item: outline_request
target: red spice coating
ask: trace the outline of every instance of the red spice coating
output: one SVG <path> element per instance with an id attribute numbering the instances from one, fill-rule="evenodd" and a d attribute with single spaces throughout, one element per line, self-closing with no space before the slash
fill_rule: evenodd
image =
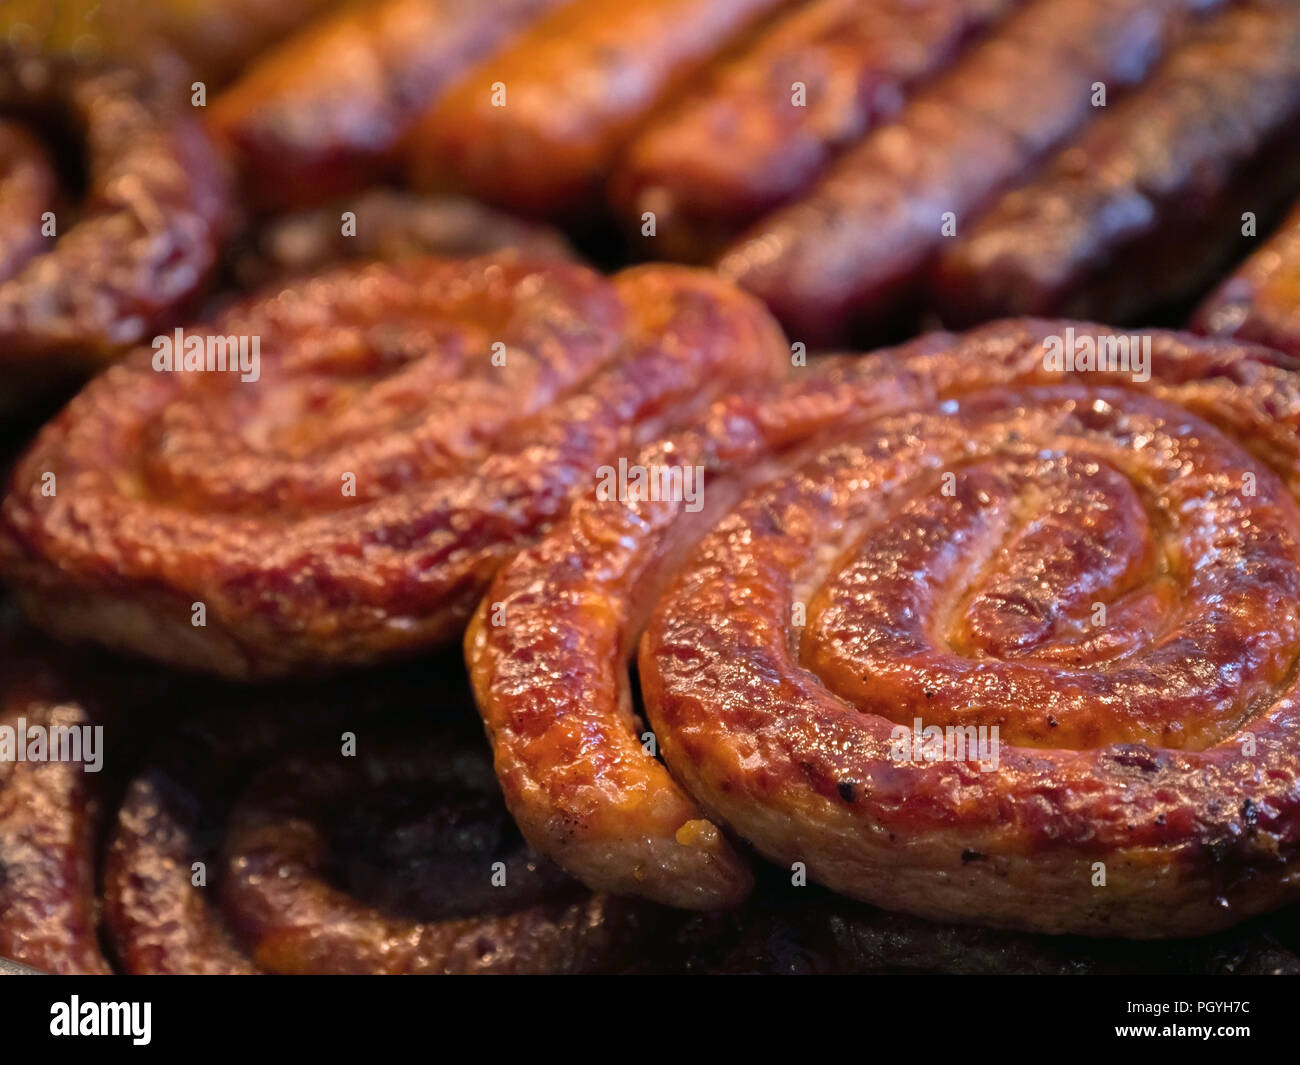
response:
<path id="1" fill-rule="evenodd" d="M 588 884 L 702 909 L 739 900 L 748 889 L 745 867 L 715 825 L 843 894 L 920 916 L 1042 931 L 1141 937 L 1204 933 L 1297 898 L 1300 827 L 1300 711 L 1295 670 L 1300 640 L 1300 375 L 1277 353 L 1154 331 L 1149 383 L 1122 372 L 1066 374 L 1044 366 L 1045 341 L 1073 326 L 1078 336 L 1107 336 L 1101 326 L 1029 320 L 996 324 L 963 336 L 935 334 L 868 359 L 827 359 L 776 391 L 721 401 L 697 429 L 643 451 L 637 463 L 703 463 L 713 480 L 697 516 L 670 502 L 580 500 L 566 521 L 499 573 L 486 600 L 504 604 L 504 627 L 477 616 L 465 641 L 472 678 L 508 803 L 530 842 Z M 972 757 L 918 762 L 894 740 L 919 718 L 925 726 L 999 726 L 999 759 L 989 772 Z M 640 692 L 667 768 L 647 755 L 631 712 L 625 658 L 640 632 Z"/>

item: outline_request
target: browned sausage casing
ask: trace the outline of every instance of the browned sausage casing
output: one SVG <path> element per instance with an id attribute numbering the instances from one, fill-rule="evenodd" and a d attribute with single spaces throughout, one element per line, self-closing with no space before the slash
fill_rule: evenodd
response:
<path id="1" fill-rule="evenodd" d="M 105 659 L 70 658 L 67 651 L 18 626 L 10 604 L 0 606 L 0 960 L 15 960 L 41 972 L 98 974 L 110 971 L 99 940 L 98 878 L 100 849 L 109 807 L 138 752 L 130 725 L 147 735 L 153 708 L 167 689 L 167 679 Z"/>
<path id="2" fill-rule="evenodd" d="M 632 268 L 607 279 L 580 265 L 508 255 L 464 260 L 409 258 L 388 264 L 348 265 L 255 294 L 209 322 L 136 352 L 95 380 L 40 434 L 17 469 L 0 517 L 0 565 L 30 617 L 57 634 L 103 643 L 175 664 L 243 678 L 374 661 L 456 638 L 495 568 L 564 513 L 569 502 L 628 441 L 645 441 L 743 382 L 774 378 L 791 362 L 782 333 L 758 301 L 705 271 L 669 265 Z M 167 355 L 183 346 L 188 369 L 168 368 Z"/>
<path id="3" fill-rule="evenodd" d="M 518 210 L 545 215 L 575 215 L 600 198 L 603 180 L 619 148 L 656 105 L 760 18 L 789 0 L 595 0 L 574 0 L 520 36 L 506 50 L 479 66 L 429 114 L 412 138 L 411 174 L 418 184 L 436 188 L 453 187 Z"/>
<path id="4" fill-rule="evenodd" d="M 763 297 L 799 341 L 827 344 L 848 333 L 892 318 L 914 293 L 922 271 L 944 239 L 944 225 L 969 226 L 976 212 L 1095 114 L 1091 102 L 1095 82 L 1106 83 L 1112 95 L 1142 80 L 1192 14 L 1213 5 L 1217 0 L 1037 0 L 1005 22 L 988 40 L 973 47 L 952 71 L 912 98 L 895 123 L 880 129 L 842 157 L 806 197 L 762 220 L 719 258 L 720 271 Z"/>
<path id="5" fill-rule="evenodd" d="M 0 274 L 0 414 L 13 412 L 35 393 L 75 373 L 94 368 L 192 310 L 219 257 L 231 219 L 225 168 L 184 95 L 126 67 L 79 64 L 68 57 L 38 57 L 0 48 L 0 110 L 26 124 L 26 134 L 8 123 L 0 125 L 0 147 L 14 152 L 0 170 L 0 261 L 9 271 Z M 66 202 L 53 188 L 53 160 L 32 138 L 47 130 L 58 136 L 65 130 L 84 148 L 87 189 L 81 203 Z"/>
<path id="6" fill-rule="evenodd" d="M 1300 7 L 1262 4 L 1227 11 L 1177 49 L 1148 81 L 1051 160 L 1042 175 L 1005 195 L 940 254 L 931 300 L 948 323 L 966 323 L 1013 314 L 1060 314 L 1123 322 L 1196 294 L 1221 272 L 1240 241 L 1243 210 L 1270 220 L 1300 181 Z"/>
<path id="7" fill-rule="evenodd" d="M 479 730 L 428 718 L 447 709 L 429 701 L 430 675 L 385 676 L 385 706 L 359 682 L 331 692 L 300 688 L 257 708 L 204 713 L 161 743 L 127 789 L 108 846 L 103 890 L 105 923 L 121 966 L 129 973 L 195 974 L 304 973 L 559 973 L 607 970 L 624 966 L 648 931 L 650 906 L 591 894 L 529 851 L 504 811 Z M 356 746 L 345 754 L 344 729 Z"/>
<path id="8" fill-rule="evenodd" d="M 415 122 L 454 80 L 559 0 L 381 0 L 376 4 L 354 7 L 318 22 L 261 59 L 215 102 L 212 112 L 213 125 L 235 149 L 247 190 L 256 206 L 266 209 L 309 204 L 363 187 L 393 168 L 398 144 Z"/>
<path id="9" fill-rule="evenodd" d="M 1139 336 L 1125 366 L 1104 326 L 1021 319 L 962 335 L 934 334 L 869 358 L 828 358 L 772 392 L 721 401 L 696 430 L 672 436 L 628 461 L 641 469 L 704 466 L 702 509 L 645 496 L 579 500 L 566 521 L 500 571 L 483 608 L 467 632 L 466 653 L 507 802 L 528 840 L 590 886 L 705 910 L 741 900 L 749 888 L 747 863 L 725 833 L 734 833 L 772 861 L 849 896 L 919 916 L 1049 932 L 1143 938 L 1207 933 L 1297 899 L 1300 843 L 1300 429 L 1300 375 L 1277 352 L 1159 331 Z M 634 716 L 628 658 L 634 646 L 641 694 L 659 762 Z M 1090 373 L 1072 360 L 1090 348 L 1105 361 Z"/>
<path id="10" fill-rule="evenodd" d="M 654 257 L 698 261 L 713 255 L 748 223 L 806 190 L 842 149 L 898 114 L 914 84 L 944 67 L 966 43 L 1020 2 L 1017 0 L 819 0 L 780 19 L 745 51 L 720 69 L 704 89 L 695 91 L 636 136 L 620 160 L 611 181 L 611 196 L 632 230 L 640 230 L 645 211 L 656 214 L 656 238 L 646 246 Z M 796 85 L 802 86 L 804 99 L 795 103 Z"/>
<path id="11" fill-rule="evenodd" d="M 19 761 L 17 751 L 6 751 L 0 762 L 0 957 L 16 960 L 43 972 L 101 974 L 110 971 L 98 943 L 95 874 L 96 829 L 101 813 L 97 775 L 85 773 L 82 761 Z M 48 678 L 27 671 L 28 663 L 17 661 L 31 650 L 0 642 L 0 683 L 0 727 L 14 730 L 15 737 L 40 729 L 79 729 L 93 722 L 81 705 L 63 700 Z"/>

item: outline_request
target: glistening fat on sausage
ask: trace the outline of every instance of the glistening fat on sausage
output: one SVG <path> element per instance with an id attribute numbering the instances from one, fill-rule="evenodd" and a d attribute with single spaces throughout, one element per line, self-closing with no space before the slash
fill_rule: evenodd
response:
<path id="1" fill-rule="evenodd" d="M 577 264 L 505 254 L 465 260 L 410 258 L 387 263 L 350 264 L 253 294 L 211 321 L 161 336 L 88 385 L 40 434 L 18 467 L 0 514 L 0 567 L 30 618 L 67 638 L 92 640 L 178 665 L 245 679 L 300 672 L 319 666 L 372 663 L 457 638 L 495 568 L 564 513 L 593 470 L 634 441 L 644 442 L 734 387 L 779 376 L 791 363 L 780 329 L 758 301 L 706 271 L 667 265 L 633 267 L 607 279 Z"/>
<path id="2" fill-rule="evenodd" d="M 480 608 L 466 637 L 467 662 L 508 805 L 529 841 L 591 887 L 703 910 L 740 902 L 749 890 L 747 860 L 732 838 L 844 895 L 917 916 L 1047 932 L 1146 937 L 1204 934 L 1297 899 L 1293 867 L 1300 853 L 1300 681 L 1291 668 L 1300 649 L 1300 375 L 1271 350 L 1159 331 L 1119 338 L 1101 325 L 1017 319 L 961 335 L 933 334 L 870 357 L 826 358 L 781 387 L 721 400 L 697 426 L 641 451 L 628 464 L 649 471 L 703 465 L 709 479 L 697 514 L 678 499 L 584 496 L 566 520 L 498 572 L 486 599 L 505 621 Z M 641 696 L 662 763 L 648 753 L 635 721 L 628 658 L 635 647 Z"/>

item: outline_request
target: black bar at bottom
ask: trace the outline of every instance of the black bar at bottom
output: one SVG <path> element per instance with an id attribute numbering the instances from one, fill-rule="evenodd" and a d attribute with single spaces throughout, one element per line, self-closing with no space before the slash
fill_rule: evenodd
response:
<path id="1" fill-rule="evenodd" d="M 129 1054 L 202 1050 L 207 1057 L 218 1053 L 327 1052 L 333 1060 L 350 1050 L 374 1053 L 409 1045 L 420 1053 L 497 1059 L 515 1045 L 536 1056 L 563 1053 L 622 1057 L 615 1047 L 687 1044 L 700 1053 L 716 1043 L 732 1058 L 748 1043 L 774 1058 L 784 1045 L 812 1054 L 857 1044 L 864 1058 L 910 1046 L 1003 1046 L 1008 1038 L 1040 1052 L 1133 1048 L 1146 1052 L 1185 1048 L 1198 1043 L 1231 1053 L 1236 1046 L 1282 1047 L 1293 1029 L 1297 983 L 1284 977 L 968 977 L 886 976 L 793 979 L 697 978 L 667 989 L 664 978 L 449 978 L 433 981 L 362 978 L 55 978 L 4 981 L 0 988 L 4 1059 L 18 1062 L 13 1052 L 90 1051 L 115 1043 Z M 601 1041 L 606 1031 L 621 1042 Z"/>

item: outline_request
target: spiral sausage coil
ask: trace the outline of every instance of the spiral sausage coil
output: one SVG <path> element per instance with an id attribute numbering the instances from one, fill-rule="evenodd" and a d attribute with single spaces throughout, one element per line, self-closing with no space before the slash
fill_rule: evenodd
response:
<path id="1" fill-rule="evenodd" d="M 370 662 L 456 639 L 496 567 L 561 516 L 594 467 L 746 381 L 774 378 L 790 361 L 780 330 L 756 301 L 705 272 L 673 267 L 632 268 L 609 281 L 579 265 L 505 257 L 458 261 L 418 258 L 351 266 L 268 290 L 174 339 L 170 369 L 162 347 L 141 349 L 91 383 L 40 435 L 19 466 L 3 510 L 3 568 L 28 616 L 56 635 L 89 639 L 181 666 L 246 679 Z M 175 368 L 192 344 L 214 358 L 182 373 Z"/>
<path id="2" fill-rule="evenodd" d="M 0 643 L 0 726 L 104 726 L 92 773 L 73 761 L 0 764 L 0 952 L 36 972 L 202 973 L 845 972 L 916 970 L 967 972 L 1300 972 L 1295 924 L 1284 915 L 1208 937 L 1146 944 L 1013 934 L 928 922 L 854 903 L 812 886 L 795 888 L 774 868 L 744 908 L 698 915 L 590 893 L 526 847 L 502 802 L 478 723 L 443 660 L 313 685 L 275 685 L 255 691 L 96 661 L 93 668 L 69 669 L 65 654 L 4 622 Z"/>
<path id="3" fill-rule="evenodd" d="M 766 395 L 725 399 L 696 427 L 636 455 L 639 468 L 701 467 L 705 481 L 703 509 L 634 491 L 617 500 L 588 494 L 558 527 L 500 572 L 465 638 L 468 663 L 508 803 L 527 839 L 590 886 L 702 910 L 740 902 L 750 889 L 749 863 L 734 840 L 845 895 L 908 914 L 1038 931 L 1147 937 L 1207 933 L 1296 898 L 1300 616 L 1300 377 L 1276 352 L 1158 331 L 1131 338 L 1133 363 L 1072 361 L 1074 352 L 1119 350 L 1101 326 L 1034 320 L 998 324 L 964 335 L 935 334 L 868 359 L 829 359 Z M 625 664 L 633 651 L 650 731 L 642 733 Z"/>
<path id="4" fill-rule="evenodd" d="M 129 784 L 110 831 L 103 876 L 104 919 L 115 955 L 129 973 L 365 973 L 582 972 L 621 966 L 648 930 L 649 907 L 590 894 L 526 848 L 501 804 L 486 751 L 474 733 L 453 720 L 436 725 L 394 706 L 375 711 L 358 698 L 352 708 L 326 694 L 325 706 L 272 715 L 229 708 L 194 719 L 161 744 Z M 339 739 L 351 734 L 355 751 Z"/>

